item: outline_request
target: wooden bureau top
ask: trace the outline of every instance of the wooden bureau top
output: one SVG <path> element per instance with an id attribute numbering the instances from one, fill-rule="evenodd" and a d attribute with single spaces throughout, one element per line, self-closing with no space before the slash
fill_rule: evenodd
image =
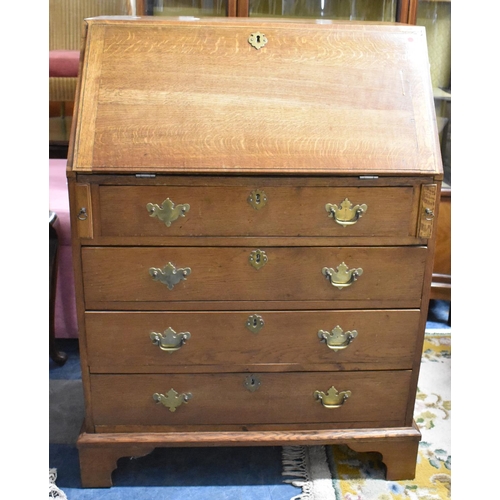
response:
<path id="1" fill-rule="evenodd" d="M 68 169 L 77 172 L 113 173 L 189 173 L 299 175 L 428 175 L 443 178 L 424 27 L 367 23 L 228 18 L 164 18 L 102 17 L 85 20 L 80 75 L 71 139 Z M 268 42 L 256 49 L 248 40 L 253 33 L 256 42 Z"/>

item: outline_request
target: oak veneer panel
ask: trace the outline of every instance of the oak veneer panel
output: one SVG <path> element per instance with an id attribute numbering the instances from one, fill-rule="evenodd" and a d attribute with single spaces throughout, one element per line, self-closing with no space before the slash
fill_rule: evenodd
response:
<path id="1" fill-rule="evenodd" d="M 261 188 L 257 179 L 253 188 L 236 186 L 232 187 L 208 187 L 146 186 L 142 187 L 104 186 L 100 188 L 101 236 L 304 236 L 369 237 L 378 236 L 407 237 L 416 233 L 416 222 L 413 210 L 414 192 L 413 187 L 379 188 L 344 187 L 340 188 L 265 187 L 266 205 L 257 210 L 247 202 L 252 190 Z M 343 227 L 330 218 L 324 206 L 329 203 L 339 205 L 347 198 L 353 205 L 366 204 L 368 208 L 356 224 Z M 151 217 L 146 207 L 150 202 L 161 206 L 166 197 L 176 204 L 189 204 L 190 208 L 184 217 L 180 217 L 168 227 L 156 217 Z"/>
<path id="2" fill-rule="evenodd" d="M 264 248 L 269 261 L 259 270 L 253 268 L 248 260 L 253 248 L 223 248 L 171 247 L 167 248 L 85 247 L 82 251 L 83 273 L 85 300 L 95 304 L 101 301 L 163 302 L 166 308 L 169 301 L 232 301 L 255 300 L 331 300 L 334 307 L 335 300 L 352 300 L 354 305 L 355 301 L 386 301 L 393 306 L 403 299 L 406 304 L 413 303 L 416 308 L 420 305 L 427 248 L 423 247 L 362 247 Z M 322 273 L 324 266 L 335 268 L 343 262 L 350 268 L 363 268 L 363 274 L 349 287 L 340 290 L 330 284 Z M 192 270 L 189 276 L 169 290 L 166 285 L 152 279 L 149 273 L 150 268 L 162 268 L 170 262 L 180 269 L 188 267 Z"/>
<path id="3" fill-rule="evenodd" d="M 81 99 L 87 103 L 84 122 L 77 116 L 77 144 L 71 168 L 81 171 L 107 172 L 146 171 L 240 173 L 287 173 L 386 174 L 397 171 L 409 175 L 435 172 L 441 158 L 436 155 L 438 138 L 434 117 L 424 29 L 420 27 L 363 25 L 344 23 L 286 23 L 259 19 L 241 23 L 229 19 L 191 22 L 165 18 L 154 23 L 145 18 L 114 23 L 104 19 L 87 20 L 87 47 L 84 56 Z M 250 32 L 265 31 L 269 44 L 257 51 L 248 42 Z"/>
<path id="4" fill-rule="evenodd" d="M 264 364 L 310 365 L 318 369 L 320 365 L 325 365 L 324 369 L 334 370 L 358 368 L 369 365 L 378 370 L 411 368 L 414 354 L 419 320 L 419 310 L 387 311 L 293 311 L 287 312 L 263 311 L 197 313 L 169 312 L 162 313 L 102 312 L 87 312 L 85 320 L 87 345 L 91 372 L 107 372 L 120 373 L 177 371 L 181 369 L 195 370 L 231 370 L 236 365 L 255 369 Z M 179 350 L 171 353 L 163 351 L 150 341 L 150 332 L 162 333 L 170 326 L 176 333 L 189 332 L 192 336 Z M 348 347 L 342 350 L 334 351 L 318 338 L 318 330 L 330 331 L 338 324 L 345 332 L 355 330 L 359 333 Z M 259 313 L 264 322 L 263 328 L 257 333 L 250 332 L 246 325 L 249 315 Z"/>
<path id="5" fill-rule="evenodd" d="M 362 372 L 314 373 L 255 373 L 262 383 L 256 391 L 251 392 L 245 388 L 244 382 L 249 373 L 219 374 L 159 375 L 91 375 L 94 424 L 99 425 L 111 424 L 115 425 L 208 424 L 297 423 L 394 420 L 403 425 L 408 395 L 411 371 L 389 371 L 375 372 L 366 371 Z M 326 392 L 333 384 L 338 391 L 351 390 L 352 394 L 340 408 L 331 409 L 323 407 L 314 397 L 314 392 L 318 390 Z M 173 412 L 153 400 L 153 393 L 166 393 L 172 388 L 179 393 L 191 393 L 193 398 Z"/>

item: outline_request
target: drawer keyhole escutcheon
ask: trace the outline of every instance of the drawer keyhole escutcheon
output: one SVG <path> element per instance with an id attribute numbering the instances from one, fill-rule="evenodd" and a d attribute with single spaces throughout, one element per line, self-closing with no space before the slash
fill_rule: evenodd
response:
<path id="1" fill-rule="evenodd" d="M 260 387 L 261 383 L 260 379 L 256 376 L 256 375 L 253 374 L 249 375 L 245 378 L 244 383 L 245 388 L 251 392 L 255 391 Z"/>
<path id="2" fill-rule="evenodd" d="M 352 285 L 358 278 L 363 272 L 363 268 L 357 268 L 349 269 L 343 261 L 337 268 L 332 268 L 324 267 L 322 270 L 322 274 L 330 281 L 331 285 L 336 287 L 339 289 L 345 288 Z"/>
<path id="3" fill-rule="evenodd" d="M 163 269 L 155 268 L 153 267 L 149 269 L 149 273 L 153 279 L 153 280 L 158 281 L 167 286 L 169 290 L 172 290 L 174 286 L 183 280 L 186 280 L 187 276 L 189 276 L 191 272 L 191 268 L 181 268 L 177 269 L 170 261 Z"/>
<path id="4" fill-rule="evenodd" d="M 361 204 L 353 205 L 348 198 L 345 198 L 340 205 L 332 204 L 329 203 L 325 205 L 325 209 L 328 214 L 328 217 L 332 218 L 339 224 L 345 227 L 356 223 L 362 216 L 366 212 L 368 208 L 366 204 Z"/>
<path id="5" fill-rule="evenodd" d="M 180 217 L 184 217 L 186 213 L 190 210 L 190 204 L 182 204 L 176 205 L 168 198 L 163 201 L 161 206 L 157 204 L 151 203 L 147 203 L 146 208 L 151 218 L 152 217 L 156 217 L 163 222 L 164 222 L 167 227 L 170 227 L 172 222 L 176 221 Z"/>
<path id="6" fill-rule="evenodd" d="M 246 322 L 246 327 L 253 333 L 258 333 L 264 326 L 264 320 L 261 315 L 254 314 L 250 316 L 249 316 Z"/>
<path id="7" fill-rule="evenodd" d="M 260 190 L 255 190 L 250 193 L 250 194 L 247 200 L 248 202 L 254 209 L 259 210 L 263 208 L 267 203 L 267 196 L 264 191 Z"/>
<path id="8" fill-rule="evenodd" d="M 331 409 L 340 408 L 352 394 L 351 390 L 342 391 L 338 392 L 333 385 L 326 393 L 322 391 L 314 391 L 314 398 L 322 404 L 326 408 Z"/>
<path id="9" fill-rule="evenodd" d="M 175 412 L 178 407 L 184 403 L 187 403 L 192 397 L 192 393 L 184 393 L 180 394 L 176 392 L 172 387 L 166 394 L 157 393 L 153 394 L 153 399 L 156 403 L 161 404 L 170 410 L 171 412 Z"/>
<path id="10" fill-rule="evenodd" d="M 183 332 L 178 334 L 170 327 L 164 331 L 163 334 L 155 332 L 150 332 L 150 338 L 153 344 L 154 345 L 159 346 L 161 350 L 171 353 L 176 351 L 180 349 L 186 342 L 191 336 L 190 332 Z"/>
<path id="11" fill-rule="evenodd" d="M 335 351 L 346 349 L 358 334 L 359 333 L 355 330 L 344 332 L 338 324 L 331 332 L 319 330 L 317 334 L 321 341 L 326 343 L 327 347 Z"/>
<path id="12" fill-rule="evenodd" d="M 254 48 L 258 50 L 260 49 L 267 44 L 267 39 L 265 35 L 259 32 L 251 33 L 251 34 L 248 40 L 248 41 Z"/>
<path id="13" fill-rule="evenodd" d="M 249 261 L 252 266 L 256 269 L 258 270 L 262 268 L 268 261 L 268 258 L 265 252 L 261 250 L 257 249 L 257 250 L 252 251 L 249 257 Z"/>

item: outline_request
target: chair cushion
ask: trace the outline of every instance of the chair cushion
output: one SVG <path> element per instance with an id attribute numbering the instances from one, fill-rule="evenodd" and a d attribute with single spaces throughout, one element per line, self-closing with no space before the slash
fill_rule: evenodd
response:
<path id="1" fill-rule="evenodd" d="M 67 159 L 49 159 L 49 210 L 55 212 L 57 216 L 54 226 L 57 231 L 59 240 L 59 245 L 71 246 L 71 235 L 68 192 L 66 174 L 66 169 Z"/>
<path id="2" fill-rule="evenodd" d="M 79 61 L 80 54 L 78 50 L 51 50 L 49 53 L 49 77 L 78 77 Z"/>

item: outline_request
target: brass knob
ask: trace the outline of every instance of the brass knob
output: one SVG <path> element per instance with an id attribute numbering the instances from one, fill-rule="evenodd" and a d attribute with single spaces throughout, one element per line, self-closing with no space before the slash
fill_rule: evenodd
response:
<path id="1" fill-rule="evenodd" d="M 190 332 L 177 333 L 170 327 L 165 330 L 163 334 L 155 332 L 150 332 L 150 338 L 153 344 L 154 345 L 159 346 L 161 350 L 168 352 L 173 352 L 179 350 L 191 336 Z"/>
<path id="2" fill-rule="evenodd" d="M 328 348 L 336 351 L 346 349 L 357 336 L 358 332 L 355 330 L 344 332 L 338 324 L 331 332 L 320 330 L 318 332 L 318 336 L 322 342 L 325 342 Z"/>
<path id="3" fill-rule="evenodd" d="M 325 394 L 323 391 L 314 391 L 314 398 L 322 404 L 324 408 L 332 409 L 339 408 L 343 406 L 346 401 L 353 393 L 349 390 L 340 392 L 336 390 L 333 385 Z"/>
<path id="4" fill-rule="evenodd" d="M 322 274 L 330 281 L 331 285 L 336 287 L 340 289 L 345 288 L 352 285 L 358 278 L 363 272 L 363 268 L 357 268 L 349 269 L 343 261 L 337 268 L 330 268 L 324 267 L 322 270 Z"/>
<path id="5" fill-rule="evenodd" d="M 345 227 L 356 223 L 362 216 L 366 212 L 368 208 L 366 204 L 360 204 L 354 205 L 346 198 L 338 205 L 329 203 L 325 205 L 325 209 L 329 215 L 328 217 L 332 218 L 339 224 Z"/>

